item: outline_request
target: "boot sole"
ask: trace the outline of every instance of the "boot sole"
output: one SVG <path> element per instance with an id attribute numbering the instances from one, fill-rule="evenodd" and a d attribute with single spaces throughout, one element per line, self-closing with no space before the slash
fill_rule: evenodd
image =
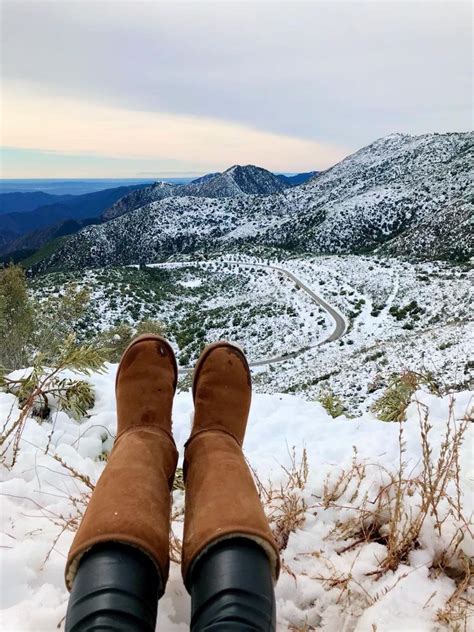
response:
<path id="1" fill-rule="evenodd" d="M 115 383 L 115 387 L 117 387 L 117 383 L 120 372 L 122 361 L 125 356 L 132 347 L 137 344 L 144 341 L 153 341 L 158 342 L 166 347 L 170 353 L 173 365 L 174 373 L 173 388 L 175 393 L 176 389 L 178 376 L 178 369 L 175 355 L 173 350 L 169 342 L 163 337 L 156 334 L 145 334 L 140 335 L 136 338 L 131 341 L 124 351 L 117 370 Z"/>
<path id="2" fill-rule="evenodd" d="M 199 373 L 204 363 L 211 352 L 218 348 L 230 348 L 238 352 L 242 360 L 247 372 L 250 378 L 250 368 L 246 357 L 242 349 L 238 344 L 226 341 L 218 341 L 205 347 L 200 356 L 196 364 L 193 372 L 192 389 L 193 401 L 195 401 L 195 395 Z"/>

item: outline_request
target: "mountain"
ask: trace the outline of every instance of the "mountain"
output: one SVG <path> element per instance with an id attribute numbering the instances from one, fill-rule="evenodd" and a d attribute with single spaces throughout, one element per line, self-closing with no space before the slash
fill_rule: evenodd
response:
<path id="1" fill-rule="evenodd" d="M 251 165 L 243 166 L 236 165 L 221 173 L 214 173 L 203 176 L 187 184 L 181 185 L 174 185 L 164 182 L 159 182 L 132 193 L 124 197 L 103 213 L 102 220 L 110 220 L 148 204 L 169 197 L 183 197 L 187 196 L 217 198 L 233 198 L 250 195 L 269 195 L 282 191 L 290 185 L 285 183 L 277 176 L 262 168 Z"/>
<path id="2" fill-rule="evenodd" d="M 277 177 L 288 187 L 303 184 L 312 178 L 318 175 L 321 172 L 315 171 L 301 173 L 289 176 L 282 174 L 278 174 Z"/>
<path id="3" fill-rule="evenodd" d="M 158 201 L 173 195 L 178 186 L 165 182 L 156 182 L 155 184 L 140 188 L 123 196 L 112 205 L 104 210 L 102 217 L 102 221 L 108 221 L 146 205 L 152 202 Z"/>
<path id="4" fill-rule="evenodd" d="M 189 184 L 195 184 L 195 185 L 204 183 L 216 177 L 217 176 L 221 175 L 221 172 L 215 172 L 207 174 L 192 180 Z"/>
<path id="5" fill-rule="evenodd" d="M 22 213 L 34 210 L 43 205 L 56 203 L 66 201 L 74 196 L 68 195 L 57 195 L 46 193 L 42 191 L 34 191 L 30 192 L 18 192 L 0 193 L 0 214 L 11 213 L 15 212 Z"/>
<path id="6" fill-rule="evenodd" d="M 32 231 L 15 238 L 11 238 L 8 242 L 0 245 L 0 262 L 8 263 L 11 260 L 15 262 L 20 261 L 28 257 L 49 242 L 58 238 L 76 233 L 83 228 L 90 225 L 99 223 L 99 218 L 88 218 L 79 220 L 71 219 L 63 220 L 54 225 Z"/>
<path id="7" fill-rule="evenodd" d="M 376 141 L 304 184 L 267 196 L 244 195 L 230 198 L 169 197 L 137 209 L 102 225 L 89 227 L 74 236 L 38 266 L 38 270 L 90 267 L 161 260 L 175 254 L 263 245 L 316 254 L 384 251 L 390 254 L 427 258 L 467 259 L 472 253 L 472 224 L 468 217 L 474 207 L 472 198 L 473 132 L 416 136 L 396 134 Z"/>
<path id="8" fill-rule="evenodd" d="M 0 214 L 0 242 L 8 243 L 18 236 L 31 231 L 53 225 L 66 219 L 82 220 L 88 218 L 99 217 L 105 209 L 131 191 L 143 186 L 142 184 L 123 186 L 75 196 L 56 196 L 45 194 L 50 198 L 66 198 L 61 201 L 41 206 L 31 211 Z M 5 196 L 18 194 L 4 194 Z"/>
<path id="9" fill-rule="evenodd" d="M 191 196 L 220 198 L 225 197 L 233 198 L 241 196 L 252 195 L 270 195 L 282 191 L 286 188 L 285 184 L 274 174 L 262 168 L 251 165 L 241 166 L 235 165 L 221 173 L 215 174 L 214 177 L 206 178 L 201 178 L 181 187 L 180 192 L 180 196 Z"/>
<path id="10" fill-rule="evenodd" d="M 473 209 L 472 184 L 474 157 L 474 132 L 464 133 L 430 134 L 419 136 L 394 134 L 378 140 L 347 158 L 301 187 L 296 187 L 288 192 L 290 206 L 299 209 L 295 220 L 277 230 L 270 229 L 265 235 L 266 239 L 288 247 L 305 249 L 315 253 L 366 252 L 376 249 L 394 254 L 431 258 L 466 258 L 472 250 L 472 225 L 466 220 L 468 212 Z M 449 232 L 451 247 L 447 247 L 446 238 Z"/>

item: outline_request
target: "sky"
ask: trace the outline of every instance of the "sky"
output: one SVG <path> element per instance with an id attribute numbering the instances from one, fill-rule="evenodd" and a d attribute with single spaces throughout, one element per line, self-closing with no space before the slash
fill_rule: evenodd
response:
<path id="1" fill-rule="evenodd" d="M 1 176 L 5 178 L 91 177 L 148 177 L 193 175 L 222 170 L 234 164 L 255 164 L 277 172 L 295 172 L 325 169 L 356 150 L 385 135 L 396 132 L 414 134 L 472 129 L 472 11 L 471 2 L 390 1 L 274 1 L 214 2 L 83 0 L 1 0 L 1 49 L 0 132 L 2 149 Z"/>

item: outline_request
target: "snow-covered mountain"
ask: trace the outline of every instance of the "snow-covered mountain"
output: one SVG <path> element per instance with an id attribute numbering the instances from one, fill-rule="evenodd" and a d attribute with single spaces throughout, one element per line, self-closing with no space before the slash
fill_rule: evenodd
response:
<path id="1" fill-rule="evenodd" d="M 442 257 L 460 259 L 468 258 L 472 251 L 472 224 L 470 217 L 473 207 L 472 189 L 474 132 L 415 136 L 395 134 L 374 142 L 303 185 L 265 196 L 244 195 L 228 198 L 217 197 L 218 192 L 230 190 L 243 182 L 240 172 L 235 167 L 194 187 L 201 193 L 212 190 L 216 198 L 170 197 L 153 202 L 99 226 L 88 227 L 73 237 L 39 266 L 40 270 L 89 267 L 160 260 L 181 252 L 217 250 L 262 245 L 318 254 L 333 253 L 368 252 L 381 249 L 391 253 L 430 258 Z M 244 183 L 253 182 L 250 176 Z"/>
<path id="2" fill-rule="evenodd" d="M 151 202 L 158 201 L 170 196 L 183 197 L 190 196 L 216 198 L 233 198 L 245 195 L 269 195 L 279 192 L 292 185 L 290 181 L 286 183 L 276 175 L 262 168 L 251 165 L 242 166 L 235 165 L 221 173 L 214 173 L 203 176 L 185 185 L 174 185 L 164 182 L 159 182 L 124 197 L 104 212 L 103 219 L 108 220 L 112 219 L 141 207 Z"/>
<path id="3" fill-rule="evenodd" d="M 353 252 L 368 251 L 383 243 L 394 254 L 406 254 L 425 257 L 465 256 L 472 243 L 472 226 L 469 222 L 469 212 L 473 209 L 474 133 L 451 133 L 416 136 L 395 134 L 378 140 L 355 153 L 305 185 L 288 191 L 289 206 L 298 210 L 297 215 L 284 225 L 268 232 L 265 238 L 287 245 L 303 248 L 312 252 Z"/>
<path id="4" fill-rule="evenodd" d="M 102 217 L 103 220 L 110 220 L 120 216 L 126 213 L 151 203 L 172 196 L 174 190 L 178 186 L 165 182 L 157 182 L 149 186 L 137 190 L 128 195 L 122 197 L 110 207 L 103 212 Z"/>
<path id="5" fill-rule="evenodd" d="M 215 198 L 227 197 L 232 198 L 244 195 L 270 195 L 284 190 L 288 185 L 283 183 L 276 175 L 262 168 L 252 165 L 241 166 L 235 165 L 222 173 L 216 174 L 210 178 L 202 178 L 180 187 L 180 196 L 217 197 Z"/>

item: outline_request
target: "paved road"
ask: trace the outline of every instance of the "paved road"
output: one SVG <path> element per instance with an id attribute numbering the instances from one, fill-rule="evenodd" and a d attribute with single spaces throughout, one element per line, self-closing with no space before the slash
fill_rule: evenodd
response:
<path id="1" fill-rule="evenodd" d="M 276 266 L 256 263 L 248 264 L 237 262 L 231 262 L 243 267 L 253 268 L 258 267 L 275 270 L 284 275 L 288 278 L 308 294 L 312 301 L 324 309 L 334 321 L 335 325 L 333 330 L 329 336 L 317 343 L 286 354 L 254 361 L 249 363 L 251 367 L 257 367 L 264 366 L 284 361 L 288 359 L 296 357 L 308 350 L 339 339 L 345 333 L 346 327 L 346 322 L 341 314 L 337 311 L 328 303 L 318 295 L 292 273 L 287 270 Z M 179 370 L 179 374 L 186 374 L 192 372 L 193 368 L 183 368 Z"/>
<path id="2" fill-rule="evenodd" d="M 276 270 L 287 277 L 308 294 L 311 299 L 328 313 L 334 321 L 335 327 L 329 336 L 316 344 L 282 355 L 255 361 L 249 363 L 251 367 L 256 367 L 263 366 L 279 362 L 296 357 L 308 350 L 339 339 L 344 333 L 346 328 L 346 322 L 339 312 L 323 299 L 317 295 L 305 284 L 292 273 L 287 270 L 276 266 L 261 264 L 243 264 L 239 262 L 238 265 L 248 267 L 259 267 Z"/>

